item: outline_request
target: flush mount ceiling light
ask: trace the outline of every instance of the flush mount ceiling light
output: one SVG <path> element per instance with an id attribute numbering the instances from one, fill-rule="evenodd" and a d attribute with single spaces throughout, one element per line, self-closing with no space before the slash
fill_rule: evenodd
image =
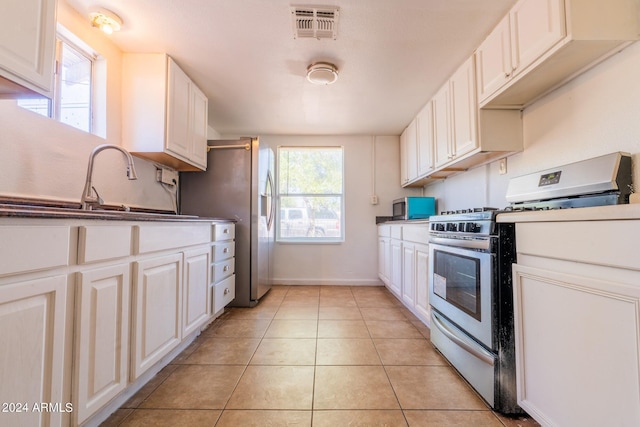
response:
<path id="1" fill-rule="evenodd" d="M 111 34 L 116 31 L 120 30 L 123 23 L 122 19 L 118 15 L 108 10 L 100 8 L 101 9 L 96 9 L 90 12 L 89 15 L 93 26 L 100 29 L 102 31 L 107 34 Z"/>
<path id="2" fill-rule="evenodd" d="M 312 83 L 318 85 L 326 85 L 334 83 L 338 77 L 338 71 L 337 67 L 333 64 L 325 62 L 318 62 L 308 66 L 307 71 L 307 80 Z"/>

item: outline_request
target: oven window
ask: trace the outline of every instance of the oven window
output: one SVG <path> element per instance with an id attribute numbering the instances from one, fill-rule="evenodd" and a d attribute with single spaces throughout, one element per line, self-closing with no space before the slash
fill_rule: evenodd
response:
<path id="1" fill-rule="evenodd" d="M 434 254 L 434 293 L 477 320 L 481 322 L 481 297 L 480 288 L 481 284 L 480 269 L 480 259 L 436 250 Z"/>

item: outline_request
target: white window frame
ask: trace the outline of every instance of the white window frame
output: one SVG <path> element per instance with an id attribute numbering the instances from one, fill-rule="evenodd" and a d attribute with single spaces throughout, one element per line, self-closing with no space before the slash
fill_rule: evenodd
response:
<path id="1" fill-rule="evenodd" d="M 277 173 L 276 186 L 276 240 L 278 243 L 309 244 L 330 244 L 343 243 L 345 240 L 345 177 L 344 167 L 345 163 L 345 153 L 344 146 L 329 145 L 323 146 L 287 145 L 289 146 L 278 146 L 276 157 L 276 169 Z M 289 150 L 294 149 L 308 150 L 319 149 L 339 149 L 341 152 L 342 165 L 341 166 L 341 188 L 339 194 L 311 193 L 283 193 L 280 187 L 280 161 L 281 153 L 283 149 Z M 287 196 L 312 197 L 335 197 L 340 199 L 340 212 L 336 212 L 339 216 L 339 236 L 311 236 L 285 237 L 281 236 L 281 226 L 282 198 Z"/>

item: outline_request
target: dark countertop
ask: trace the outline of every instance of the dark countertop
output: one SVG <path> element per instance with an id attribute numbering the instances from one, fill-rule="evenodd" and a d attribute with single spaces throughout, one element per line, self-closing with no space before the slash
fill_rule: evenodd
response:
<path id="1" fill-rule="evenodd" d="M 45 205 L 34 205 L 10 203 L 0 203 L 0 218 L 7 217 L 17 218 L 66 219 L 104 220 L 119 221 L 152 221 L 207 222 L 235 222 L 234 220 L 223 218 L 218 218 L 200 217 L 192 215 L 180 215 L 169 212 L 137 211 L 133 210 L 129 211 L 111 209 L 89 210 L 81 210 L 79 204 L 67 203 L 62 202 L 60 203 L 48 203 Z"/>

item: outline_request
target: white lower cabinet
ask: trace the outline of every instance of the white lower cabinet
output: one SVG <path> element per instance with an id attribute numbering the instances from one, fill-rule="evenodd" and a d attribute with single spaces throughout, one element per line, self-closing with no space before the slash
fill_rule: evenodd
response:
<path id="1" fill-rule="evenodd" d="M 209 246 L 205 246 L 200 248 L 184 252 L 184 275 L 182 336 L 186 336 L 197 330 L 209 319 L 210 307 L 210 298 L 208 298 L 209 288 L 209 275 L 210 253 Z"/>
<path id="2" fill-rule="evenodd" d="M 128 383 L 129 338 L 130 316 L 130 266 L 127 262 L 110 266 L 80 272 L 76 290 L 76 305 L 77 315 L 75 329 L 74 393 L 76 400 L 74 411 L 77 423 L 81 423 L 125 389 Z"/>
<path id="3" fill-rule="evenodd" d="M 611 221 L 549 221 L 516 223 L 516 242 L 518 261 L 513 267 L 515 336 L 516 340 L 517 386 L 518 404 L 543 426 L 640 426 L 640 271 L 637 252 L 633 246 L 640 236 L 639 221 Z M 572 209 L 565 216 L 580 216 L 580 209 Z"/>
<path id="4" fill-rule="evenodd" d="M 161 359 L 180 343 L 181 339 L 182 295 L 182 253 L 177 253 L 134 262 L 134 276 L 132 313 L 132 371 L 130 377 L 134 380 Z"/>
<path id="5" fill-rule="evenodd" d="M 64 393 L 65 376 L 69 373 L 64 370 L 66 332 L 68 279 L 67 275 L 57 275 L 33 280 L 21 281 L 0 286 L 0 334 L 2 338 L 0 349 L 0 402 L 4 405 L 0 410 L 0 424 L 4 426 L 60 426 L 68 424 L 64 419 L 67 415 L 69 398 Z M 50 402 L 60 404 L 59 411 L 38 411 L 40 402 Z"/>
<path id="6" fill-rule="evenodd" d="M 215 316 L 222 312 L 225 306 L 229 304 L 235 297 L 235 224 L 231 223 L 219 223 L 212 226 L 211 261 L 210 296 L 210 315 Z"/>
<path id="7" fill-rule="evenodd" d="M 413 224 L 409 223 L 393 224 L 383 224 L 378 226 L 378 275 L 389 290 L 411 311 L 426 324 L 429 324 L 430 309 L 428 296 L 429 248 L 428 244 L 429 226 L 426 222 Z"/>

